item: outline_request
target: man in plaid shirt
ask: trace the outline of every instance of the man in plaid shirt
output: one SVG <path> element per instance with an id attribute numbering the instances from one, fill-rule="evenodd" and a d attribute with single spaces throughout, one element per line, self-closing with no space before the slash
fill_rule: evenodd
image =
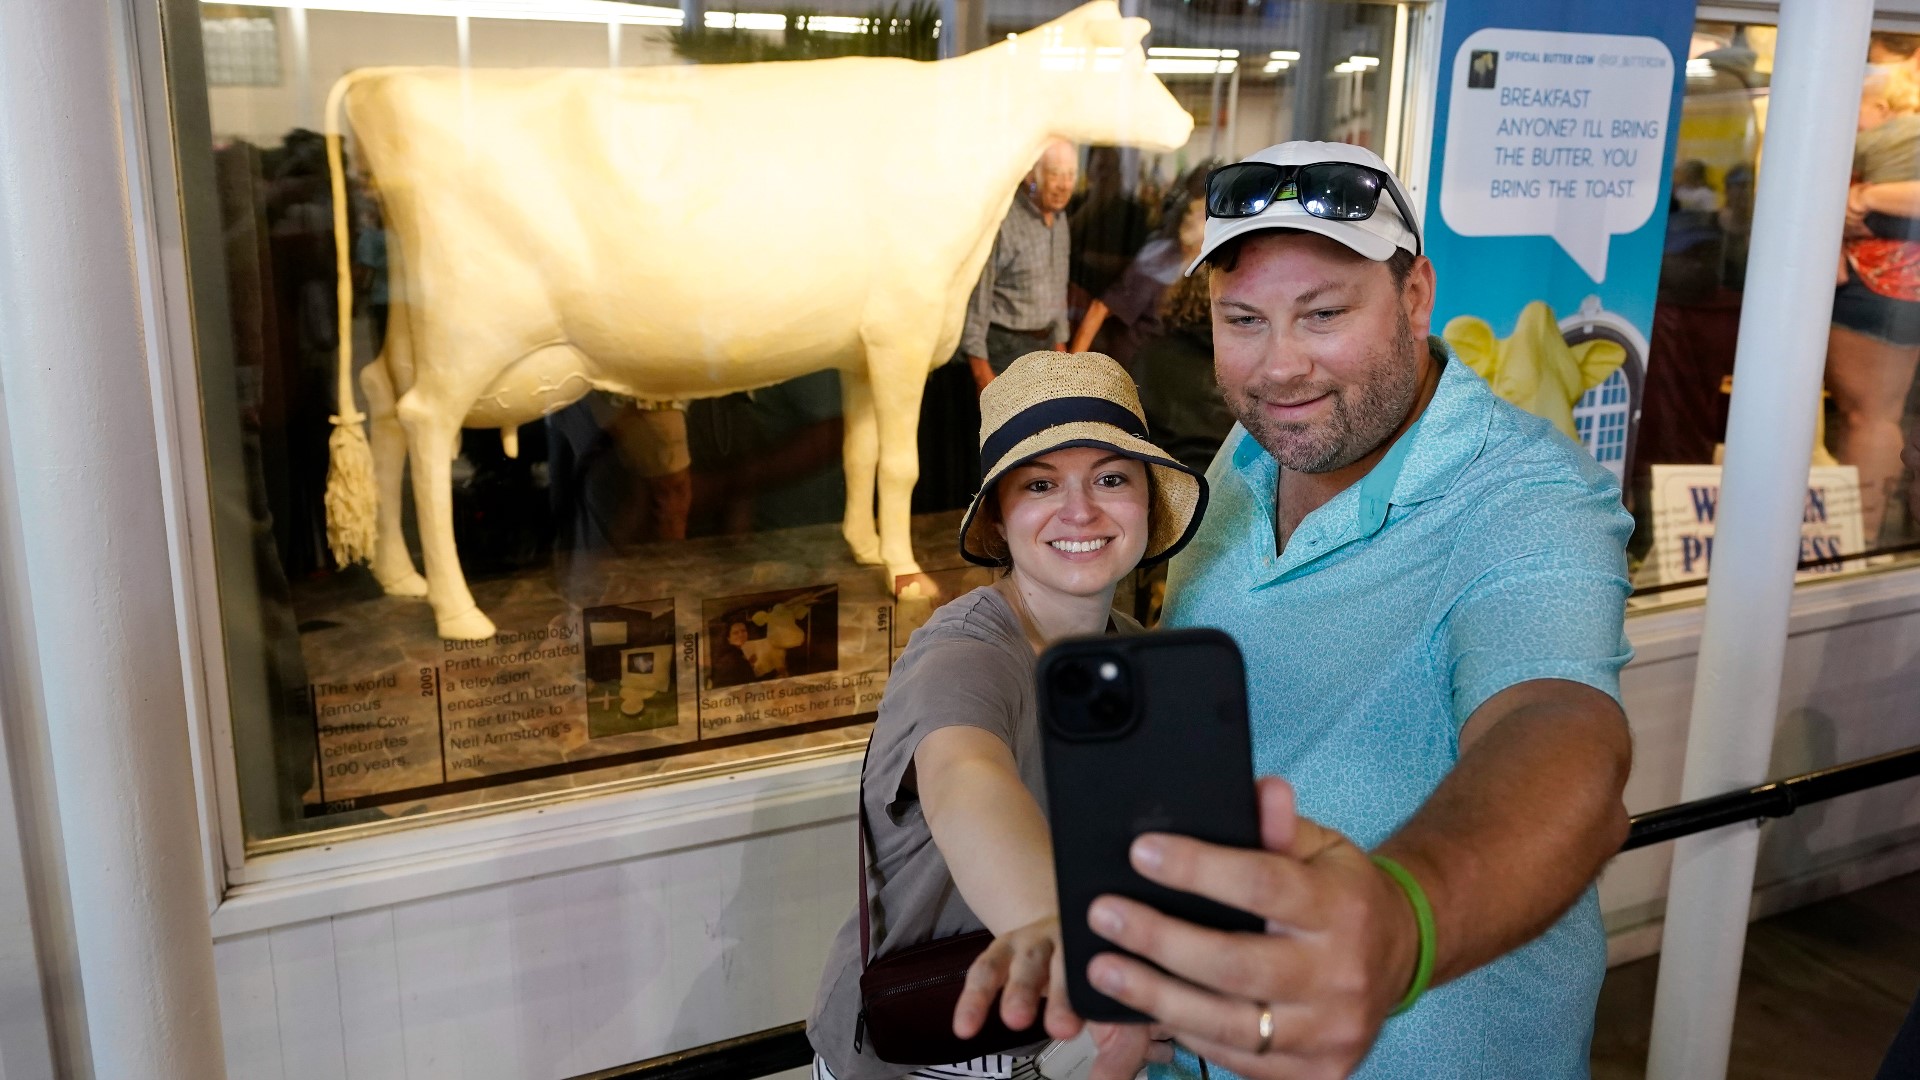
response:
<path id="1" fill-rule="evenodd" d="M 1064 351 L 1069 335 L 1067 304 L 1070 245 L 1066 208 L 1077 183 L 1078 157 L 1072 144 L 1055 140 L 1043 152 L 1003 220 L 992 251 L 969 303 L 962 343 L 977 385 L 982 388 L 1022 354 L 1043 349 Z"/>

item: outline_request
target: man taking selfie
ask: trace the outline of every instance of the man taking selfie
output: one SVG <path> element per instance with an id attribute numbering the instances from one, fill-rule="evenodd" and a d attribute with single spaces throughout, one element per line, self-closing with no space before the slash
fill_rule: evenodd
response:
<path id="1" fill-rule="evenodd" d="M 1629 518 L 1614 478 L 1550 425 L 1501 400 L 1430 331 L 1435 283 L 1406 194 L 1375 154 L 1343 143 L 1279 144 L 1210 178 L 1205 243 L 1194 272 L 1210 273 L 1217 377 L 1238 424 L 1209 470 L 1213 499 L 1197 537 L 1170 569 L 1166 624 L 1223 627 L 1246 656 L 1264 851 L 1233 850 L 1162 834 L 1141 837 L 1130 856 L 1145 877 L 1264 916 L 1268 933 L 1238 936 L 1191 925 L 1115 896 L 1095 901 L 1088 920 L 1102 936 L 1166 969 L 1105 953 L 1088 968 L 1094 987 L 1156 1018 L 1184 1052 L 1155 1075 L 1200 1076 L 1197 1054 L 1217 1077 L 1583 1078 L 1606 948 L 1593 880 L 1627 835 L 1621 795 L 1632 756 L 1617 675 L 1631 655 L 1623 633 Z M 1102 1028 L 1097 1080 L 1124 1080 L 1147 1052 L 1144 1028 Z"/>

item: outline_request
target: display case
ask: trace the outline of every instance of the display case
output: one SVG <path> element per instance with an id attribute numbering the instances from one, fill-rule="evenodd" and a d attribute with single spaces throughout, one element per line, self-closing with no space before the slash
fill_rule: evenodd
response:
<path id="1" fill-rule="evenodd" d="M 989 3 L 728 11 L 581 0 L 326 0 L 274 5 L 201 5 L 201 69 L 173 71 L 184 176 L 208 175 L 213 190 L 188 191 L 188 271 L 212 303 L 195 309 L 237 801 L 252 853 L 626 786 L 711 775 L 859 747 L 905 638 L 942 602 L 991 578 L 957 554 L 958 514 L 978 484 L 977 406 L 958 338 L 999 225 L 1049 139 L 1075 146 L 1067 316 L 1076 327 L 1150 245 L 1172 245 L 1207 166 L 1290 137 L 1347 138 L 1403 161 L 1410 145 L 1401 68 L 1416 52 L 1405 4 L 1143 4 Z M 1093 347 L 1173 345 L 1164 365 L 1139 377 L 1157 433 L 1203 461 L 1226 430 L 1211 394 L 1205 318 L 1188 315 L 1141 336 L 1129 318 L 1110 318 Z M 1160 279 L 1146 309 L 1162 315 L 1183 286 Z M 1146 611 L 1155 593 L 1142 581 L 1118 601 Z"/>

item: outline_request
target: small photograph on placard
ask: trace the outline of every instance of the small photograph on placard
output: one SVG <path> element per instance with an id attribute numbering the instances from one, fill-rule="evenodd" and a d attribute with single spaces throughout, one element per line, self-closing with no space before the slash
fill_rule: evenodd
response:
<path id="1" fill-rule="evenodd" d="M 678 723 L 674 604 L 670 598 L 585 608 L 582 615 L 585 632 L 584 664 L 588 687 L 587 700 L 588 736 L 595 739 L 672 727 Z"/>
<path id="2" fill-rule="evenodd" d="M 1497 74 L 1499 54 L 1496 50 L 1473 50 L 1470 57 L 1467 84 L 1469 89 L 1490 89 L 1497 87 Z"/>
<path id="3" fill-rule="evenodd" d="M 819 586 L 708 600 L 703 603 L 705 688 L 711 690 L 836 670 L 839 662 L 839 607 L 837 586 Z"/>
<path id="4" fill-rule="evenodd" d="M 990 567 L 967 566 L 952 569 L 928 571 L 896 578 L 896 604 L 891 630 L 891 650 L 895 658 L 905 647 L 913 632 L 929 621 L 935 611 L 948 602 L 981 586 L 991 584 L 999 572 Z"/>

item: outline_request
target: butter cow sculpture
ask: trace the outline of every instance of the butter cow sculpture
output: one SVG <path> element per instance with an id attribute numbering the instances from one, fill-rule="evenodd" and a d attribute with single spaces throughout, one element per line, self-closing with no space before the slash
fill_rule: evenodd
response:
<path id="1" fill-rule="evenodd" d="M 367 559 L 388 594 L 428 597 L 442 637 L 479 640 L 495 632 L 468 590 L 453 542 L 450 466 L 461 426 L 500 428 L 511 451 L 516 429 L 598 389 L 650 400 L 687 400 L 746 390 L 832 367 L 842 372 L 847 502 L 842 531 L 856 558 L 898 575 L 917 572 L 909 536 L 909 500 L 918 472 L 916 429 L 925 377 L 957 347 L 967 301 L 1015 188 L 1049 138 L 1174 150 L 1188 138 L 1193 120 L 1145 66 L 1146 20 L 1121 17 L 1113 0 L 1100 0 L 986 50 L 938 63 L 872 58 L 719 66 L 592 70 L 368 69 L 347 74 L 332 88 L 327 113 L 341 286 L 339 402 L 327 499 L 329 542 L 342 565 Z M 359 376 L 372 422 L 370 452 L 352 394 L 345 212 L 338 119 L 342 105 L 387 213 L 397 288 L 384 352 Z M 426 573 L 416 574 L 401 531 L 402 469 L 410 464 Z"/>

